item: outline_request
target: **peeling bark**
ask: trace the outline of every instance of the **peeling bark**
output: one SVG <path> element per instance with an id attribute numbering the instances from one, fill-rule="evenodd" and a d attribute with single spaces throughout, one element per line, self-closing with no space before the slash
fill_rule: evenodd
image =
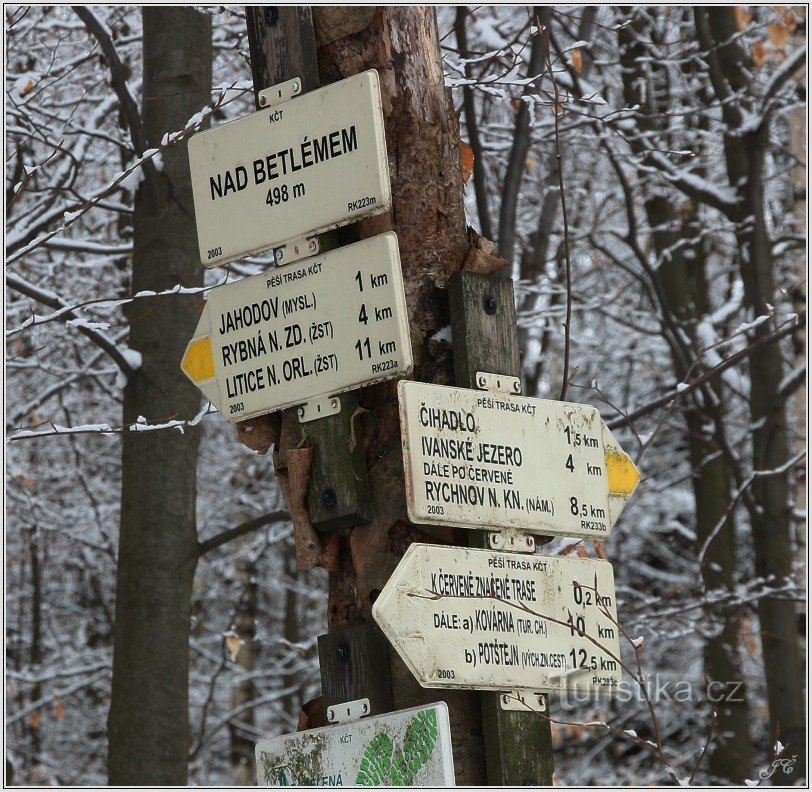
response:
<path id="1" fill-rule="evenodd" d="M 404 7 L 378 7 L 367 28 L 321 47 L 318 52 L 320 79 L 326 84 L 370 68 L 379 70 L 393 198 L 393 211 L 357 224 L 362 238 L 393 229 L 398 235 L 417 380 L 450 383 L 454 374 L 449 354 L 439 352 L 431 337 L 450 322 L 446 287 L 451 274 L 462 267 L 471 247 L 465 221 L 459 155 L 459 125 L 443 78 L 434 8 Z M 373 519 L 369 524 L 352 528 L 342 540 L 338 560 L 341 571 L 330 573 L 328 618 L 331 628 L 372 621 L 371 605 L 409 543 L 418 539 L 466 544 L 462 531 L 440 529 L 431 537 L 410 526 L 407 521 L 396 385 L 386 383 L 362 390 L 361 403 L 370 413 L 355 425 L 363 434 L 372 498 Z M 458 784 L 479 784 L 485 781 L 484 755 L 479 698 L 472 692 L 443 693 L 450 708 Z M 424 690 L 394 652 L 390 653 L 393 706 L 403 708 L 438 699 L 437 691 Z"/>

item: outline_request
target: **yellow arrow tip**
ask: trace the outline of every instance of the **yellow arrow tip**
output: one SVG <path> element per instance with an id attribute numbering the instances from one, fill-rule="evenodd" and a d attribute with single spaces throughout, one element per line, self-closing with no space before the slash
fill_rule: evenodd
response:
<path id="1" fill-rule="evenodd" d="M 189 343 L 182 361 L 181 368 L 193 382 L 200 383 L 214 378 L 215 374 L 214 362 L 212 352 L 211 340 L 209 336 L 195 339 Z"/>
<path id="2" fill-rule="evenodd" d="M 630 496 L 640 480 L 640 474 L 632 460 L 625 452 L 612 449 L 606 449 L 606 463 L 609 493 Z"/>

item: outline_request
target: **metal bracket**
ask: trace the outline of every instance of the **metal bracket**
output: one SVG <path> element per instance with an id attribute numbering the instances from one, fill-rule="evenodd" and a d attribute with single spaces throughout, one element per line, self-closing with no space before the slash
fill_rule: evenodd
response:
<path id="1" fill-rule="evenodd" d="M 278 266 L 290 264 L 305 258 L 317 255 L 320 250 L 320 244 L 318 238 L 314 237 L 302 238 L 295 240 L 273 250 L 274 263 Z"/>
<path id="2" fill-rule="evenodd" d="M 476 383 L 478 388 L 485 390 L 491 390 L 500 392 L 509 395 L 521 395 L 521 382 L 519 378 L 506 375 L 500 375 L 484 372 L 477 372 L 476 377 Z"/>
<path id="3" fill-rule="evenodd" d="M 547 694 L 525 690 L 514 690 L 500 694 L 500 705 L 502 710 L 511 711 L 517 711 L 545 713 L 548 708 L 548 698 Z"/>
<path id="4" fill-rule="evenodd" d="M 266 109 L 286 102 L 298 95 L 301 91 L 302 80 L 297 77 L 288 81 L 263 89 L 258 92 L 258 101 L 261 108 Z"/>
<path id="5" fill-rule="evenodd" d="M 327 721 L 332 724 L 340 724 L 353 722 L 359 720 L 370 713 L 370 705 L 368 697 L 340 704 L 331 706 L 327 708 Z"/>
<path id="6" fill-rule="evenodd" d="M 341 411 L 341 400 L 336 396 L 327 396 L 309 400 L 297 408 L 297 414 L 300 423 L 304 423 L 337 414 Z"/>
<path id="7" fill-rule="evenodd" d="M 494 550 L 524 553 L 535 553 L 535 541 L 532 535 L 523 532 L 512 528 L 506 528 L 496 532 L 489 532 L 488 537 L 489 547 Z"/>

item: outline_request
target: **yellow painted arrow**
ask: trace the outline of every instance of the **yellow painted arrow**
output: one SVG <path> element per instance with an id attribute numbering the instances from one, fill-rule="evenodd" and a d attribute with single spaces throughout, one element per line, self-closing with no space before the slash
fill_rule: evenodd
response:
<path id="1" fill-rule="evenodd" d="M 605 454 L 609 494 L 630 496 L 640 481 L 640 473 L 631 458 L 625 452 L 616 448 L 606 447 Z"/>
<path id="2" fill-rule="evenodd" d="M 194 383 L 201 383 L 215 378 L 215 370 L 210 336 L 193 339 L 188 345 L 182 361 L 181 368 Z"/>

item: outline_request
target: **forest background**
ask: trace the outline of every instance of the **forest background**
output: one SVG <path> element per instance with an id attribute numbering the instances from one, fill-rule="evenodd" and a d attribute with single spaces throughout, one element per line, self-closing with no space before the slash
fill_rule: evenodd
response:
<path id="1" fill-rule="evenodd" d="M 516 284 L 524 394 L 558 399 L 566 379 L 569 399 L 594 404 L 641 469 L 644 479 L 605 546 L 557 539 L 544 552 L 608 557 L 614 565 L 619 619 L 629 635 L 644 638 L 633 651 L 647 695 L 630 679 L 620 699 L 553 702 L 556 781 L 573 784 L 668 782 L 666 763 L 644 743 L 660 743 L 679 778 L 741 783 L 796 755 L 792 772 L 805 773 L 806 627 L 806 20 L 804 7 L 437 7 L 437 26 L 445 79 L 460 117 L 467 220 L 510 266 Z M 296 570 L 290 523 L 270 454 L 255 454 L 177 372 L 205 291 L 269 267 L 267 255 L 203 273 L 187 197 L 166 188 L 185 171 L 185 140 L 197 130 L 251 113 L 254 101 L 244 8 L 220 6 L 149 13 L 137 8 L 5 7 L 6 270 L 5 504 L 6 779 L 20 784 L 104 784 L 127 727 L 109 705 L 116 690 L 136 708 L 144 688 L 114 649 L 116 634 L 137 611 L 116 610 L 116 590 L 162 560 L 126 538 L 135 509 L 148 510 L 153 530 L 178 536 L 156 591 L 178 607 L 140 651 L 166 659 L 166 675 L 151 681 L 190 716 L 167 737 L 159 713 L 136 714 L 162 738 L 188 746 L 182 770 L 194 784 L 254 783 L 253 745 L 261 738 L 296 730 L 302 705 L 319 694 L 316 637 L 325 630 L 328 572 Z M 448 351 L 448 333 L 434 338 L 437 355 Z M 569 344 L 562 326 L 571 308 Z M 169 54 L 186 54 L 180 69 Z"/>

